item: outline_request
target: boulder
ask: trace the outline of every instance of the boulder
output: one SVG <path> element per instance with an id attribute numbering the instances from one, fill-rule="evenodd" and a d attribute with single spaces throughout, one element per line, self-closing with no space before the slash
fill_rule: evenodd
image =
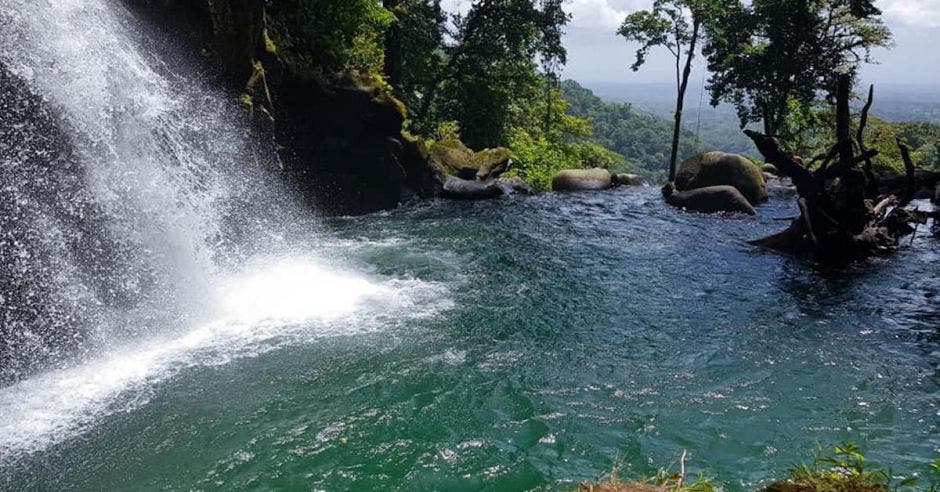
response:
<path id="1" fill-rule="evenodd" d="M 751 161 L 739 155 L 720 152 L 709 152 L 696 155 L 690 158 L 683 163 L 677 174 L 675 186 L 678 191 L 688 191 L 706 187 L 726 185 L 735 187 L 750 203 L 757 203 L 765 201 L 768 197 L 765 183 L 761 170 Z"/>
<path id="2" fill-rule="evenodd" d="M 932 201 L 936 204 L 940 204 L 940 183 L 938 183 L 935 188 L 934 195 L 932 199 Z"/>
<path id="3" fill-rule="evenodd" d="M 768 174 L 776 176 L 781 176 L 779 169 L 773 164 L 766 163 L 761 166 L 761 171 L 766 175 Z"/>
<path id="4" fill-rule="evenodd" d="M 642 176 L 634 174 L 621 173 L 612 175 L 612 182 L 614 186 L 643 186 L 647 185 L 647 181 Z"/>
<path id="5" fill-rule="evenodd" d="M 441 195 L 443 182 L 443 169 L 431 159 L 426 143 L 422 138 L 403 135 L 400 164 L 405 172 L 405 184 L 407 193 L 422 198 L 431 198 Z"/>
<path id="6" fill-rule="evenodd" d="M 681 192 L 675 191 L 671 182 L 663 187 L 663 194 L 666 200 L 670 205 L 692 211 L 707 213 L 725 212 L 742 213 L 756 216 L 756 212 L 751 204 L 737 188 L 727 185 L 710 186 Z"/>
<path id="7" fill-rule="evenodd" d="M 320 210 L 332 214 L 360 214 L 393 208 L 406 199 L 407 180 L 420 181 L 419 176 L 407 176 L 403 162 L 406 149 L 401 131 L 405 116 L 402 105 L 375 81 L 353 71 L 322 81 L 289 78 L 282 84 L 278 101 L 278 118 L 275 132 L 285 173 L 308 201 Z"/>
<path id="8" fill-rule="evenodd" d="M 507 195 L 514 194 L 519 194 L 530 195 L 535 193 L 535 190 L 527 183 L 519 177 L 508 177 L 510 178 L 501 177 L 496 180 L 497 185 L 503 190 L 503 194 Z"/>
<path id="9" fill-rule="evenodd" d="M 435 142 L 430 151 L 431 158 L 446 174 L 456 176 L 462 179 L 469 180 L 477 179 L 483 181 L 497 178 L 508 169 L 511 164 L 509 152 L 506 148 L 500 147 L 475 152 L 466 146 L 459 140 L 451 140 Z"/>
<path id="10" fill-rule="evenodd" d="M 486 181 L 462 179 L 454 176 L 449 176 L 444 183 L 443 188 L 442 196 L 446 198 L 455 199 L 488 199 L 500 197 L 504 194 L 504 188 L 495 180 Z"/>
<path id="11" fill-rule="evenodd" d="M 474 156 L 474 161 L 477 166 L 476 178 L 480 180 L 485 180 L 498 178 L 501 175 L 511 166 L 512 162 L 508 150 L 502 147 L 496 147 L 498 148 L 488 149 L 478 152 Z"/>
<path id="12" fill-rule="evenodd" d="M 612 186 L 613 182 L 611 173 L 605 169 L 597 168 L 591 169 L 579 169 L 563 170 L 556 173 L 552 180 L 552 189 L 556 191 L 580 191 L 608 189 Z"/>
<path id="13" fill-rule="evenodd" d="M 474 152 L 468 148 L 459 140 L 450 140 L 448 141 L 436 141 L 430 148 L 430 156 L 432 160 L 444 170 L 445 174 L 467 180 L 475 180 L 478 169 L 475 165 Z"/>

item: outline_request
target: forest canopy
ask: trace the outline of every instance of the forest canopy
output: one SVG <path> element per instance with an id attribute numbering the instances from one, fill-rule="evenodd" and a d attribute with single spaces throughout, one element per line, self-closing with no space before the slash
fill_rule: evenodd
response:
<path id="1" fill-rule="evenodd" d="M 507 146 L 514 159 L 514 173 L 545 189 L 553 172 L 563 168 L 596 167 L 643 173 L 661 180 L 669 168 L 673 128 L 678 128 L 677 156 L 680 161 L 702 150 L 727 150 L 728 136 L 749 125 L 761 124 L 766 133 L 784 135 L 798 153 L 814 155 L 831 144 L 827 129 L 834 113 L 828 96 L 834 73 L 849 72 L 855 81 L 859 64 L 869 61 L 871 48 L 890 44 L 891 37 L 875 6 L 863 0 L 827 0 L 809 3 L 786 0 L 712 3 L 708 1 L 656 3 L 647 14 L 692 11 L 700 25 L 699 44 L 690 48 L 703 57 L 711 75 L 708 85 L 712 104 L 731 104 L 739 117 L 691 131 L 688 123 L 679 124 L 623 104 L 605 102 L 575 81 L 561 81 L 561 71 L 568 57 L 561 38 L 570 19 L 561 0 L 478 0 L 463 14 L 448 13 L 438 0 L 285 0 L 269 4 L 269 29 L 278 40 L 277 49 L 287 68 L 315 78 L 353 69 L 372 77 L 402 101 L 407 112 L 406 131 L 431 141 L 457 136 L 473 149 Z M 893 140 L 898 137 L 912 146 L 914 158 L 923 167 L 940 168 L 940 126 L 929 123 L 895 123 L 873 117 L 866 132 L 873 147 L 881 151 L 873 164 L 880 170 L 898 172 L 904 168 Z M 631 36 L 670 46 L 668 38 L 654 37 L 663 30 L 639 12 Z M 669 50 L 682 56 L 687 35 Z M 625 66 L 642 60 L 612 60 Z M 674 20 L 690 28 L 686 18 Z M 790 64 L 791 54 L 800 60 Z"/>

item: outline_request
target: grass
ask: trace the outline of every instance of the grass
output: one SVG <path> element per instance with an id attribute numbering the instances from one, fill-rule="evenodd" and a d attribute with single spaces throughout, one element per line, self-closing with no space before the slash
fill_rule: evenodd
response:
<path id="1" fill-rule="evenodd" d="M 685 464 L 687 454 L 684 450 L 679 461 L 679 472 L 672 472 L 667 468 L 660 468 L 655 476 L 642 481 L 624 481 L 620 479 L 620 463 L 615 464 L 611 472 L 598 483 L 582 483 L 576 491 L 583 492 L 712 492 L 717 489 L 710 480 L 702 475 L 690 479 L 687 475 Z"/>
<path id="2" fill-rule="evenodd" d="M 824 455 L 818 448 L 810 464 L 805 463 L 791 469 L 789 480 L 773 483 L 761 492 L 887 492 L 914 489 L 934 492 L 940 490 L 940 482 L 924 483 L 921 477 L 914 476 L 906 477 L 895 477 L 890 469 L 871 468 L 859 448 L 853 444 L 849 443 L 834 447 L 833 453 Z M 940 460 L 935 460 L 931 465 L 931 474 L 940 473 Z"/>
<path id="3" fill-rule="evenodd" d="M 759 492 L 891 492 L 913 490 L 929 492 L 940 492 L 940 459 L 933 461 L 924 477 L 914 475 L 907 477 L 896 477 L 891 470 L 871 466 L 857 446 L 847 443 L 835 447 L 826 453 L 822 448 L 817 448 L 810 463 L 805 463 L 790 469 L 788 478 L 765 487 Z M 597 483 L 582 483 L 576 490 L 580 492 L 711 492 L 722 489 L 714 481 L 701 475 L 694 478 L 687 476 L 685 464 L 687 452 L 683 452 L 679 462 L 679 472 L 661 468 L 655 476 L 639 481 L 621 480 L 620 475 L 621 463 L 617 463 L 610 472 Z"/>

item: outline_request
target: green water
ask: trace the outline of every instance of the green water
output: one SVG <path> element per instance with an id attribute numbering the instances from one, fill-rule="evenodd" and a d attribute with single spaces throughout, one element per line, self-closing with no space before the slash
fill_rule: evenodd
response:
<path id="1" fill-rule="evenodd" d="M 781 228 L 793 212 L 791 199 L 775 199 L 760 209 L 760 218 L 718 218 L 680 213 L 663 205 L 655 189 L 629 189 L 591 194 L 524 197 L 477 203 L 433 202 L 370 217 L 329 219 L 323 249 L 373 278 L 419 281 L 434 288 L 397 311 L 375 311 L 305 333 L 301 327 L 284 327 L 292 335 L 254 352 L 249 342 L 240 355 L 185 365 L 115 396 L 116 404 L 136 399 L 138 403 L 90 417 L 80 432 L 1 463 L 0 488 L 12 490 L 254 489 L 259 490 L 519 490 L 566 487 L 598 478 L 620 461 L 624 478 L 642 478 L 689 450 L 689 469 L 716 477 L 726 490 L 751 490 L 809 456 L 816 443 L 858 442 L 872 461 L 892 464 L 896 473 L 923 472 L 940 451 L 937 363 L 940 359 L 940 276 L 936 239 L 923 235 L 894 257 L 835 275 L 742 243 Z"/>

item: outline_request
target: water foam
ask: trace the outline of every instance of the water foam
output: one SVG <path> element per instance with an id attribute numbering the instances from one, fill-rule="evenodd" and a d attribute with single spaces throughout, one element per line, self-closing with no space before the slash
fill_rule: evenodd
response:
<path id="1" fill-rule="evenodd" d="M 149 402 L 157 386 L 189 368 L 225 364 L 241 358 L 258 356 L 287 345 L 309 343 L 329 337 L 356 335 L 388 328 L 389 316 L 400 320 L 425 316 L 448 304 L 440 300 L 440 286 L 415 280 L 376 280 L 331 268 L 307 259 L 290 258 L 256 264 L 244 273 L 226 279 L 218 297 L 218 319 L 200 326 L 176 338 L 151 340 L 134 347 L 122 347 L 110 355 L 72 368 L 45 373 L 0 390 L 0 464 L 40 451 L 84 433 L 106 416 L 132 411 Z"/>
<path id="2" fill-rule="evenodd" d="M 107 416 L 131 411 L 148 402 L 158 386 L 188 368 L 220 364 L 265 353 L 288 344 L 386 329 L 398 321 L 430 313 L 443 306 L 437 286 L 419 281 L 370 278 L 343 268 L 329 267 L 309 255 L 284 256 L 284 252 L 302 250 L 287 238 L 301 237 L 319 228 L 266 171 L 245 136 L 249 133 L 234 111 L 235 102 L 179 73 L 182 67 L 161 62 L 159 50 L 149 45 L 132 15 L 116 0 L 0 0 L 0 63 L 42 97 L 62 121 L 79 165 L 83 189 L 87 189 L 98 220 L 86 224 L 129 251 L 119 262 L 88 265 L 108 256 L 108 251 L 93 251 L 78 259 L 58 240 L 47 255 L 69 264 L 53 269 L 70 274 L 59 283 L 92 292 L 91 299 L 70 299 L 103 312 L 84 330 L 101 335 L 93 341 L 97 355 L 70 367 L 44 372 L 0 389 L 0 464 L 43 450 L 88 431 Z M 17 186 L 3 171 L 24 165 L 14 156 L 4 156 L 0 185 Z M 74 235 L 74 225 L 44 234 Z M 29 308 L 40 309 L 50 300 L 37 298 Z M 242 258 L 268 256 L 246 265 Z M 109 290 L 129 291 L 123 296 L 107 295 Z M 68 289 L 56 287 L 56 293 L 68 296 Z M 40 223 L 23 226 L 46 231 Z M 53 203 L 52 207 L 69 207 L 70 203 Z M 64 322 L 75 323 L 67 311 Z"/>

